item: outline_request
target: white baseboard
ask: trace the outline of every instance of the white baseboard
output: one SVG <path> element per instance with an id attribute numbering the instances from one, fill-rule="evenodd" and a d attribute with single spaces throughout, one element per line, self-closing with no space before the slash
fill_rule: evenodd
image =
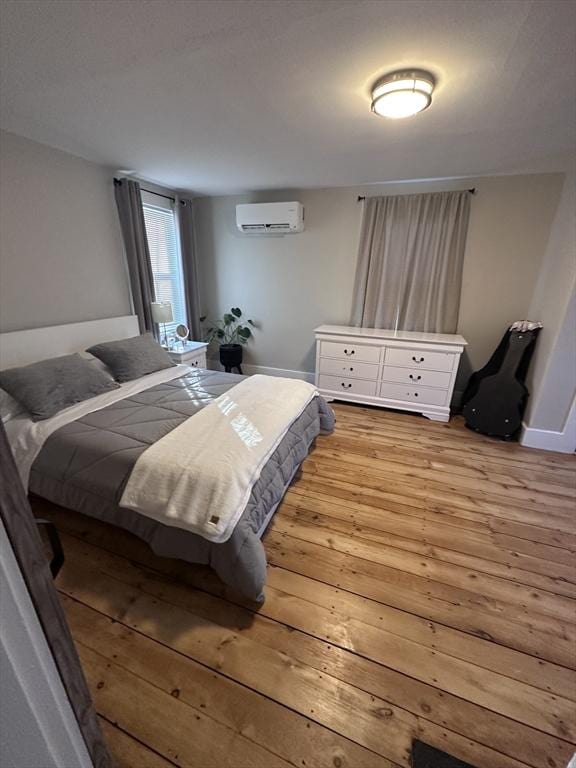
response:
<path id="1" fill-rule="evenodd" d="M 246 364 L 242 363 L 242 370 L 246 375 L 261 374 L 272 376 L 298 379 L 314 383 L 315 378 L 314 373 L 293 370 Z M 223 368 L 218 360 L 214 359 L 208 359 L 207 363 L 209 368 L 213 370 L 223 370 Z"/>
<path id="2" fill-rule="evenodd" d="M 530 428 L 523 425 L 520 441 L 521 445 L 526 447 L 565 453 L 572 453 L 576 451 L 576 434 L 574 430 L 568 429 L 563 432 L 559 432 Z"/>
<path id="3" fill-rule="evenodd" d="M 524 447 L 539 448 L 545 450 L 567 453 L 572 453 L 576 452 L 576 396 L 573 401 L 564 425 L 563 431 L 559 432 L 533 428 L 523 425 L 520 442 Z"/>

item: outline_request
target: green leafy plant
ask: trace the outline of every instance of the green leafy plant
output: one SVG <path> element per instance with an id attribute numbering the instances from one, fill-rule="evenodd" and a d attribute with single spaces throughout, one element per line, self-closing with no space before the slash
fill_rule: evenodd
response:
<path id="1" fill-rule="evenodd" d="M 206 331 L 205 340 L 209 343 L 216 339 L 221 345 L 244 344 L 253 336 L 250 326 L 256 328 L 255 324 L 250 318 L 244 322 L 242 310 L 237 307 L 232 307 L 230 312 L 224 313 L 223 317 L 215 322 L 208 321 L 210 324 Z M 205 316 L 200 318 L 201 322 L 205 322 L 208 318 Z"/>

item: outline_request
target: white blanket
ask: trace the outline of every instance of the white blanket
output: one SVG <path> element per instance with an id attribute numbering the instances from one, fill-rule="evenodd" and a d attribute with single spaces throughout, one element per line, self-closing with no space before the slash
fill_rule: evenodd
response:
<path id="1" fill-rule="evenodd" d="M 259 477 L 263 467 L 290 427 L 318 392 L 314 386 L 304 381 L 258 375 L 254 375 L 244 380 L 144 451 L 135 464 L 121 499 L 121 506 L 128 507 L 165 524 L 185 529 L 216 543 L 225 542 L 231 535 L 249 499 L 253 486 Z"/>

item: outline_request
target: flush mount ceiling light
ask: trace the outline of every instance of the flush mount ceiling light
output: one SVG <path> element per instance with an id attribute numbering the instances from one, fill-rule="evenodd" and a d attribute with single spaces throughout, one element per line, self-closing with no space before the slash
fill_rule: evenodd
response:
<path id="1" fill-rule="evenodd" d="M 433 76 L 428 72 L 421 70 L 404 70 L 387 74 L 376 82 L 372 89 L 372 99 L 371 108 L 374 113 L 381 116 L 395 119 L 408 117 L 424 110 L 430 105 L 435 82 Z"/>

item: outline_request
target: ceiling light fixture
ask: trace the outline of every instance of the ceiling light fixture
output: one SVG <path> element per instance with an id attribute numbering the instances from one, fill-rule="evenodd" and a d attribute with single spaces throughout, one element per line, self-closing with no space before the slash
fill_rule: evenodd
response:
<path id="1" fill-rule="evenodd" d="M 372 99 L 371 108 L 374 113 L 381 116 L 395 119 L 408 117 L 424 110 L 430 105 L 435 83 L 434 77 L 428 72 L 421 70 L 403 70 L 387 74 L 376 82 L 372 89 Z"/>

